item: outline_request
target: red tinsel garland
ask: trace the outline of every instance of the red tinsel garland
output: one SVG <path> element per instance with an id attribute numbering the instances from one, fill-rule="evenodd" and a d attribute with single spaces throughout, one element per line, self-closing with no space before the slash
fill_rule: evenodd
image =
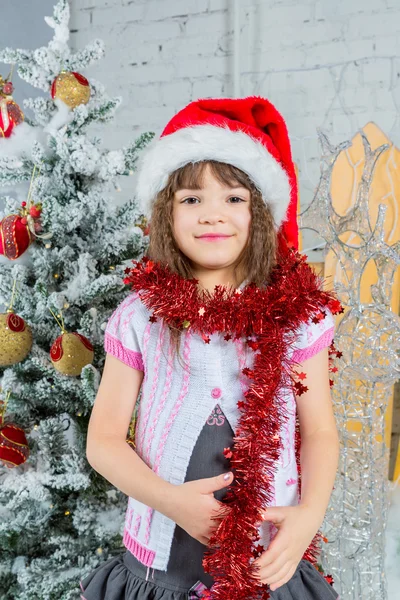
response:
<path id="1" fill-rule="evenodd" d="M 268 586 L 260 584 L 250 560 L 261 552 L 253 547 L 259 538 L 258 530 L 263 509 L 267 507 L 272 499 L 271 485 L 282 446 L 280 431 L 286 417 L 282 393 L 288 388 L 299 395 L 308 389 L 293 377 L 293 366 L 288 357 L 288 348 L 295 342 L 298 326 L 312 318 L 319 320 L 324 319 L 323 307 L 327 307 L 333 314 L 344 311 L 333 292 L 322 291 L 323 282 L 306 263 L 306 257 L 292 249 L 280 254 L 268 285 L 262 290 L 252 283 L 240 290 L 217 286 L 213 292 L 199 290 L 196 279 L 186 279 L 144 256 L 141 261 L 133 261 L 135 268 L 126 270 L 127 276 L 123 282 L 132 285 L 132 290 L 139 292 L 143 304 L 152 311 L 151 322 L 161 318 L 172 327 L 189 330 L 201 335 L 205 343 L 210 343 L 209 335 L 215 332 L 225 333 L 224 340 L 247 338 L 247 344 L 255 352 L 253 369 L 244 368 L 243 373 L 253 382 L 238 405 L 241 413 L 231 450 L 231 468 L 235 477 L 224 498 L 223 517 L 204 554 L 203 565 L 215 581 L 207 596 L 211 600 L 252 600 L 269 598 Z M 321 535 L 318 531 L 303 557 L 316 565 Z M 297 419 L 296 438 L 296 455 L 300 479 L 300 439 Z"/>

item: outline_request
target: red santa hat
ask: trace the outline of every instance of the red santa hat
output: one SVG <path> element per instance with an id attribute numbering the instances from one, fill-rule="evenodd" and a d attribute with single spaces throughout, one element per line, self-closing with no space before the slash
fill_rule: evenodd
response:
<path id="1" fill-rule="evenodd" d="M 189 104 L 175 115 L 166 126 L 159 139 L 153 140 L 146 149 L 138 163 L 138 176 L 136 192 L 139 205 L 144 214 L 150 218 L 153 202 L 158 192 L 165 187 L 169 174 L 188 163 L 211 160 L 227 163 L 239 168 L 246 173 L 260 191 L 265 202 L 270 208 L 274 218 L 277 230 L 291 247 L 298 248 L 297 202 L 298 192 L 296 176 L 286 124 L 282 116 L 268 100 L 261 97 L 253 96 L 245 98 L 200 99 Z"/>

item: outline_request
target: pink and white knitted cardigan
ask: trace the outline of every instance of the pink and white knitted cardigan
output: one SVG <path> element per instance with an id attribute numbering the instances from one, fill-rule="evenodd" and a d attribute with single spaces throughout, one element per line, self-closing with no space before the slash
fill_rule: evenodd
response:
<path id="1" fill-rule="evenodd" d="M 236 429 L 240 414 L 237 404 L 250 384 L 242 371 L 245 367 L 252 368 L 254 354 L 243 340 L 227 341 L 218 333 L 212 335 L 210 343 L 205 345 L 201 337 L 186 330 L 182 335 L 180 352 L 190 369 L 184 370 L 173 355 L 168 333 L 168 328 L 161 319 L 152 324 L 149 320 L 151 314 L 141 301 L 138 294 L 131 292 L 112 314 L 106 327 L 104 345 L 106 351 L 133 368 L 144 371 L 135 436 L 137 453 L 154 472 L 167 481 L 177 485 L 183 483 L 190 458 L 201 429 L 218 402 L 234 431 Z M 144 565 L 166 572 L 175 527 L 175 523 L 161 513 L 130 497 L 126 513 L 123 542 L 127 549 Z M 274 483 L 274 497 L 271 505 L 289 506 L 299 504 L 294 441 L 296 403 L 292 392 L 288 390 L 285 399 L 289 418 L 282 429 L 283 450 Z M 300 363 L 331 344 L 334 332 L 333 315 L 325 307 L 326 317 L 316 325 L 310 321 L 299 328 L 296 344 L 291 348 L 293 359 Z M 261 544 L 268 546 L 273 525 L 266 522 L 260 526 Z"/>

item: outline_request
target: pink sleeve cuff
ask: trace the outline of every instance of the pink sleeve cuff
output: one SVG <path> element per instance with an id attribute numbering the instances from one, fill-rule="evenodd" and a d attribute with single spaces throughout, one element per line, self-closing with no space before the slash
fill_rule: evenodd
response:
<path id="1" fill-rule="evenodd" d="M 144 371 L 144 367 L 141 353 L 129 349 L 123 346 L 123 345 L 119 339 L 115 338 L 108 333 L 106 333 L 104 339 L 104 347 L 106 352 L 112 355 L 131 367 L 138 370 Z"/>
<path id="2" fill-rule="evenodd" d="M 310 358 L 319 352 L 326 347 L 330 346 L 334 336 L 334 327 L 332 327 L 324 332 L 312 345 L 305 348 L 295 350 L 291 358 L 292 362 L 300 363 L 305 360 Z"/>

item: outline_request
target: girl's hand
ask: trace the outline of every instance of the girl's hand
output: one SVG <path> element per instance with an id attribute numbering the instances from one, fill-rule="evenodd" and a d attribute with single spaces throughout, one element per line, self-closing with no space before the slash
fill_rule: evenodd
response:
<path id="1" fill-rule="evenodd" d="M 216 499 L 212 493 L 230 485 L 233 478 L 233 474 L 229 472 L 229 477 L 226 481 L 223 474 L 213 477 L 200 479 L 183 483 L 177 486 L 174 495 L 174 509 L 170 517 L 191 536 L 203 544 L 207 545 L 211 536 L 217 529 L 222 517 L 216 521 L 211 518 L 223 509 L 225 515 L 229 509 L 221 502 Z"/>
<path id="2" fill-rule="evenodd" d="M 305 504 L 296 506 L 270 507 L 264 511 L 264 520 L 270 521 L 278 528 L 278 532 L 266 551 L 261 554 L 253 563 L 260 568 L 257 574 L 260 578 L 261 582 L 269 584 L 272 591 L 287 583 L 293 575 L 306 550 L 320 526 L 320 522 L 316 518 L 315 514 Z"/>

